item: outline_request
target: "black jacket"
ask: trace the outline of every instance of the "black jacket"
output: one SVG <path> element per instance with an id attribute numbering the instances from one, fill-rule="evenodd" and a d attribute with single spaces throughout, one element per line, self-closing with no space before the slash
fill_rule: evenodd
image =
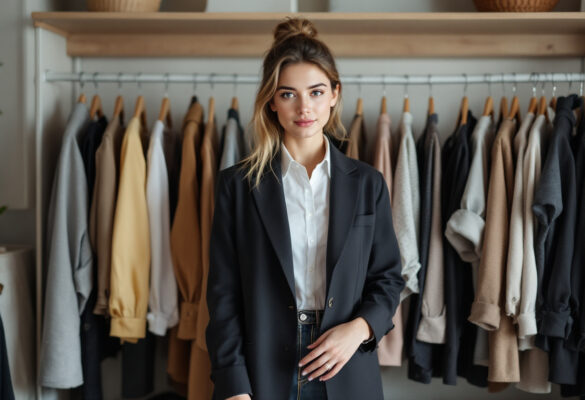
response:
<path id="1" fill-rule="evenodd" d="M 239 164 L 219 173 L 215 210 L 211 233 L 210 264 L 207 296 L 210 318 L 206 333 L 206 338 L 212 366 L 212 376 L 215 386 L 214 399 L 221 400 L 236 394 L 251 393 L 255 400 L 284 400 L 288 398 L 295 363 L 296 329 L 296 305 L 290 233 L 281 178 L 281 160 L 279 152 L 271 164 L 274 174 L 268 168 L 258 188 L 251 189 Z M 330 146 L 331 170 L 329 223 L 326 264 L 327 299 L 321 327 L 322 331 L 361 316 L 370 324 L 375 337 L 374 341 L 360 347 L 339 373 L 326 383 L 328 398 L 338 400 L 348 399 L 383 400 L 380 371 L 375 348 L 378 342 L 393 326 L 391 319 L 399 303 L 399 294 L 405 284 L 401 276 L 400 255 L 392 224 L 389 195 L 383 176 L 365 163 L 347 158 L 334 146 Z"/>

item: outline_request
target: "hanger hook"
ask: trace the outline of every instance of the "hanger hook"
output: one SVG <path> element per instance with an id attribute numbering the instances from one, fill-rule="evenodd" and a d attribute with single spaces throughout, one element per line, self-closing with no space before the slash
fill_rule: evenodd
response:
<path id="1" fill-rule="evenodd" d="M 141 77 L 142 73 L 140 72 L 138 72 L 135 77 L 135 81 L 140 92 L 141 92 L 142 88 L 141 83 L 139 79 Z"/>
<path id="2" fill-rule="evenodd" d="M 386 78 L 385 74 L 382 75 L 383 91 L 383 96 L 386 96 Z"/>
<path id="3" fill-rule="evenodd" d="M 238 77 L 237 73 L 234 73 L 234 87 L 233 91 L 234 89 L 233 97 L 236 97 L 237 93 L 237 83 Z"/>
<path id="4" fill-rule="evenodd" d="M 168 92 L 170 81 L 170 75 L 171 74 L 167 73 L 165 75 L 165 97 L 168 97 Z"/>
<path id="5" fill-rule="evenodd" d="M 467 96 L 468 82 L 468 75 L 465 73 L 461 74 L 463 75 L 465 81 L 464 83 L 463 96 L 465 97 Z"/>
<path id="6" fill-rule="evenodd" d="M 515 72 L 513 72 L 513 80 L 512 91 L 513 95 L 516 95 L 517 89 L 517 76 Z"/>
<path id="7" fill-rule="evenodd" d="M 503 93 L 503 96 L 505 96 L 506 92 L 505 81 L 505 77 L 504 73 L 501 73 L 501 81 Z"/>
<path id="8" fill-rule="evenodd" d="M 362 93 L 362 74 L 358 75 L 358 97 L 360 97 L 361 99 Z"/>
<path id="9" fill-rule="evenodd" d="M 79 81 L 81 90 L 83 90 L 84 86 L 85 83 L 83 79 L 83 74 L 85 73 L 81 72 L 79 74 Z"/>
<path id="10" fill-rule="evenodd" d="M 545 96 L 545 89 L 546 81 L 545 77 L 543 77 L 542 82 L 541 90 L 542 96 Z"/>
<path id="11" fill-rule="evenodd" d="M 94 72 L 93 75 L 93 81 L 96 92 L 98 89 L 97 78 L 98 72 Z"/>
<path id="12" fill-rule="evenodd" d="M 404 94 L 404 98 L 408 98 L 409 97 L 408 92 L 409 79 L 409 75 L 407 74 L 405 74 L 405 79 Z"/>
<path id="13" fill-rule="evenodd" d="M 583 78 L 580 82 L 580 86 L 579 93 L 580 96 L 583 96 L 584 82 Z"/>
<path id="14" fill-rule="evenodd" d="M 535 97 L 536 97 L 537 76 L 533 71 L 530 75 L 530 79 L 532 82 L 532 96 Z"/>
<path id="15" fill-rule="evenodd" d="M 196 92 L 197 82 L 198 75 L 199 74 L 195 73 L 193 75 L 193 93 L 195 93 Z"/>
<path id="16" fill-rule="evenodd" d="M 568 89 L 569 95 L 572 89 L 573 81 L 571 74 L 567 73 L 565 73 L 567 81 L 569 82 Z"/>
<path id="17" fill-rule="evenodd" d="M 118 92 L 121 92 L 122 86 L 122 72 L 119 72 L 118 77 L 117 84 L 118 82 Z"/>
<path id="18" fill-rule="evenodd" d="M 556 83 L 554 77 L 554 73 L 551 73 L 551 78 L 553 87 L 552 90 L 552 96 L 553 98 L 556 97 L 556 89 L 557 91 Z"/>
<path id="19" fill-rule="evenodd" d="M 492 75 L 488 73 L 485 73 L 484 75 L 484 79 L 488 84 L 488 91 L 489 97 L 492 97 Z"/>
<path id="20" fill-rule="evenodd" d="M 430 73 L 428 76 L 429 95 L 429 97 L 432 97 L 433 95 L 432 76 Z"/>
<path id="21" fill-rule="evenodd" d="M 210 76 L 210 86 L 212 93 L 214 89 L 214 77 L 215 73 L 211 73 Z"/>

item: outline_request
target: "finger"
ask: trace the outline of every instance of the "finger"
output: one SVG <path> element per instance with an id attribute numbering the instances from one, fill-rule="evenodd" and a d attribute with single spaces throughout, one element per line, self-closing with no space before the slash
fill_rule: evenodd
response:
<path id="1" fill-rule="evenodd" d="M 318 368 L 319 368 L 324 365 L 328 362 L 331 367 L 332 363 L 324 358 L 325 356 L 324 354 L 323 356 L 316 359 L 312 362 L 307 365 L 306 368 L 303 369 L 302 374 L 304 376 L 309 374 Z"/>
<path id="2" fill-rule="evenodd" d="M 325 332 L 320 336 L 318 337 L 316 341 L 307 346 L 308 349 L 314 348 L 324 341 L 329 335 L 331 331 L 332 330 L 329 330 Z"/>
<path id="3" fill-rule="evenodd" d="M 327 350 L 326 343 L 321 343 L 304 357 L 299 361 L 299 367 L 301 367 L 309 363 L 313 360 L 319 357 Z"/>
<path id="4" fill-rule="evenodd" d="M 328 372 L 333 368 L 336 363 L 332 360 L 329 360 L 327 363 L 323 363 L 320 367 L 309 376 L 308 379 L 310 381 Z"/>
<path id="5" fill-rule="evenodd" d="M 336 375 L 342 368 L 345 363 L 339 362 L 335 364 L 335 366 L 324 375 L 320 377 L 319 381 L 326 381 L 330 379 Z"/>

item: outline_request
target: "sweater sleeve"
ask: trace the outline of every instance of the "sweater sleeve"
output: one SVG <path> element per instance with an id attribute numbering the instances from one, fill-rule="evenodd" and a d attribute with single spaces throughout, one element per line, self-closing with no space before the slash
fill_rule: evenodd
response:
<path id="1" fill-rule="evenodd" d="M 421 266 L 419 261 L 418 238 L 420 203 L 418 167 L 416 155 L 416 148 L 410 127 L 403 120 L 401 128 L 401 140 L 394 177 L 394 182 L 392 208 L 392 214 L 402 262 L 402 275 L 406 285 L 401 295 L 401 301 L 411 294 L 419 292 L 417 273 Z"/>
<path id="2" fill-rule="evenodd" d="M 145 337 L 146 329 L 146 320 L 149 292 L 150 248 L 148 213 L 145 190 L 146 184 L 146 167 L 140 135 L 140 122 L 135 117 L 129 124 L 122 143 L 120 166 L 120 181 L 114 221 L 112 249 L 111 284 L 111 292 L 109 304 L 110 314 L 112 318 L 110 335 L 132 342 Z"/>

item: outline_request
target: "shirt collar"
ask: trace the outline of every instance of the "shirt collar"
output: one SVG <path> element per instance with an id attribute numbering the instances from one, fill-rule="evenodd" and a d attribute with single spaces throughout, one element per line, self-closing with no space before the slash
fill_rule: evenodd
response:
<path id="1" fill-rule="evenodd" d="M 281 145 L 282 149 L 281 164 L 281 168 L 282 178 L 284 179 L 293 163 L 304 168 L 304 167 L 293 158 L 284 144 L 283 142 Z M 329 179 L 331 175 L 330 147 L 329 138 L 324 134 L 326 150 L 325 155 L 322 161 L 317 164 L 315 168 L 321 168 L 324 164 Z"/>

